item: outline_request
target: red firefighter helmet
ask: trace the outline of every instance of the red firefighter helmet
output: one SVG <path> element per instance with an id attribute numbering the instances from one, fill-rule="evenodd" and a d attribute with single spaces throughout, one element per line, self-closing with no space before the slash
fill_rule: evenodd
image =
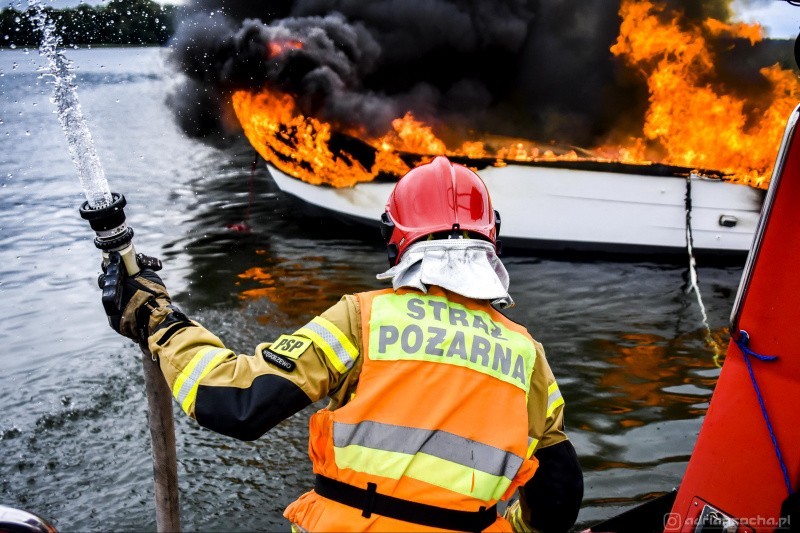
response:
<path id="1" fill-rule="evenodd" d="M 463 165 L 451 163 L 446 157 L 438 156 L 431 162 L 414 168 L 399 180 L 388 199 L 385 211 L 381 218 L 381 230 L 388 247 L 390 265 L 394 266 L 410 245 L 430 235 L 436 238 L 453 238 L 467 236 L 484 239 L 494 244 L 497 250 L 500 224 L 499 213 L 493 209 L 487 187 L 478 175 Z"/>

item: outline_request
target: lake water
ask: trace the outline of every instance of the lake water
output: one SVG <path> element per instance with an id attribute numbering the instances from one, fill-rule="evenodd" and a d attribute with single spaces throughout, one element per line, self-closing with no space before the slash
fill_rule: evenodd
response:
<path id="1" fill-rule="evenodd" d="M 64 531 L 155 529 L 151 465 L 139 351 L 107 327 L 96 284 L 100 260 L 88 226 L 76 213 L 84 198 L 50 99 L 51 86 L 39 78 L 36 67 L 43 62 L 35 51 L 0 50 L 0 341 L 0 503 L 40 513 Z M 76 64 L 78 92 L 112 189 L 126 194 L 128 221 L 135 228 L 137 249 L 164 259 L 164 278 L 177 304 L 241 353 L 296 328 L 347 293 L 382 286 L 373 276 L 386 267 L 379 235 L 354 234 L 347 228 L 305 218 L 276 188 L 262 163 L 251 173 L 254 152 L 245 141 L 221 150 L 183 136 L 174 123 L 165 99 L 175 76 L 164 66 L 164 50 L 103 48 L 67 51 Z M 642 262 L 570 261 L 528 257 L 506 257 L 517 307 L 509 313 L 543 343 L 566 400 L 567 429 L 585 468 L 586 493 L 579 523 L 590 524 L 679 485 L 718 374 L 693 294 L 686 293 L 686 266 Z M 256 442 L 243 443 L 205 431 L 176 410 L 182 518 L 186 530 L 287 530 L 281 510 L 313 483 L 306 451 L 307 420 L 316 405 L 286 421 Z M 714 336 L 727 343 L 727 322 L 743 266 L 711 267 L 699 265 L 699 282 Z M 226 228 L 246 218 L 253 231 L 245 233 Z"/>

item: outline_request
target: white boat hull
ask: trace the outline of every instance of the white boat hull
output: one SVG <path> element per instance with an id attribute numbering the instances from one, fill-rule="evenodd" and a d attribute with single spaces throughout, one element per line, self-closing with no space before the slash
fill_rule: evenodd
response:
<path id="1" fill-rule="evenodd" d="M 617 252 L 686 253 L 687 179 L 676 176 L 659 176 L 512 164 L 504 167 L 487 167 L 479 172 L 490 191 L 493 204 L 502 216 L 501 238 L 505 245 L 546 250 Z M 744 254 L 750 249 L 765 192 L 747 186 L 692 175 L 688 183 L 691 189 L 691 224 L 694 251 L 719 254 Z M 394 184 L 390 182 L 367 182 L 348 188 L 310 185 L 267 165 L 275 181 L 282 191 L 310 205 L 351 220 L 376 225 Z"/>

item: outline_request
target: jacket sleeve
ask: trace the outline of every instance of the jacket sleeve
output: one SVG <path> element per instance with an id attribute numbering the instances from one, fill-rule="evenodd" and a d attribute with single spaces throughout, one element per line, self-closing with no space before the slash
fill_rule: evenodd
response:
<path id="1" fill-rule="evenodd" d="M 355 297 L 348 296 L 290 335 L 282 335 L 273 341 L 259 344 L 252 354 L 238 355 L 226 347 L 219 338 L 198 323 L 189 320 L 179 312 L 168 313 L 149 337 L 149 349 L 159 360 L 162 371 L 175 398 L 184 412 L 206 428 L 243 440 L 255 440 L 278 423 L 310 404 L 339 390 L 359 357 L 360 335 L 360 318 Z"/>
<path id="2" fill-rule="evenodd" d="M 534 341 L 537 353 L 528 398 L 528 429 L 529 435 L 533 440 L 534 452 L 568 439 L 564 429 L 563 413 L 565 404 L 564 400 L 552 371 L 546 358 L 544 349 L 540 343 Z"/>
<path id="3" fill-rule="evenodd" d="M 577 518 L 583 496 L 583 474 L 576 453 L 564 430 L 563 413 L 565 403 L 545 356 L 543 347 L 536 342 L 537 354 L 528 404 L 529 420 L 529 436 L 533 438 L 533 455 L 539 460 L 539 466 L 533 477 L 519 492 L 519 503 L 509 508 L 508 518 L 516 532 L 566 533 L 573 526 Z"/>

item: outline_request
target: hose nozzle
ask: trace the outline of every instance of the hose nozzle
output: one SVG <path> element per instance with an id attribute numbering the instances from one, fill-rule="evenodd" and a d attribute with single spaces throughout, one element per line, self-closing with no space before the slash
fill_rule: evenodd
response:
<path id="1" fill-rule="evenodd" d="M 125 197 L 118 193 L 112 193 L 112 201 L 110 205 L 96 209 L 91 207 L 87 201 L 82 204 L 79 210 L 80 216 L 88 222 L 96 234 L 95 245 L 104 252 L 121 251 L 131 243 L 133 236 L 133 229 L 127 226 L 124 210 L 126 203 Z"/>
<path id="2" fill-rule="evenodd" d="M 96 209 L 91 207 L 87 201 L 82 204 L 79 210 L 80 216 L 89 222 L 96 235 L 94 242 L 97 248 L 102 250 L 104 270 L 101 287 L 103 291 L 102 300 L 106 313 L 110 316 L 118 313 L 122 294 L 122 285 L 125 272 L 131 276 L 138 274 L 140 269 L 132 241 L 134 230 L 126 225 L 124 209 L 126 201 L 123 195 L 118 193 L 112 193 L 112 204 Z"/>
<path id="3" fill-rule="evenodd" d="M 88 221 L 96 236 L 94 243 L 103 253 L 104 264 L 109 265 L 109 254 L 116 252 L 120 255 L 128 275 L 136 275 L 140 269 L 136 259 L 136 254 L 132 243 L 132 239 L 134 234 L 133 229 L 126 225 L 124 209 L 126 202 L 125 197 L 118 193 L 112 193 L 112 201 L 110 205 L 96 209 L 91 207 L 87 201 L 83 203 L 79 210 L 81 217 Z"/>

